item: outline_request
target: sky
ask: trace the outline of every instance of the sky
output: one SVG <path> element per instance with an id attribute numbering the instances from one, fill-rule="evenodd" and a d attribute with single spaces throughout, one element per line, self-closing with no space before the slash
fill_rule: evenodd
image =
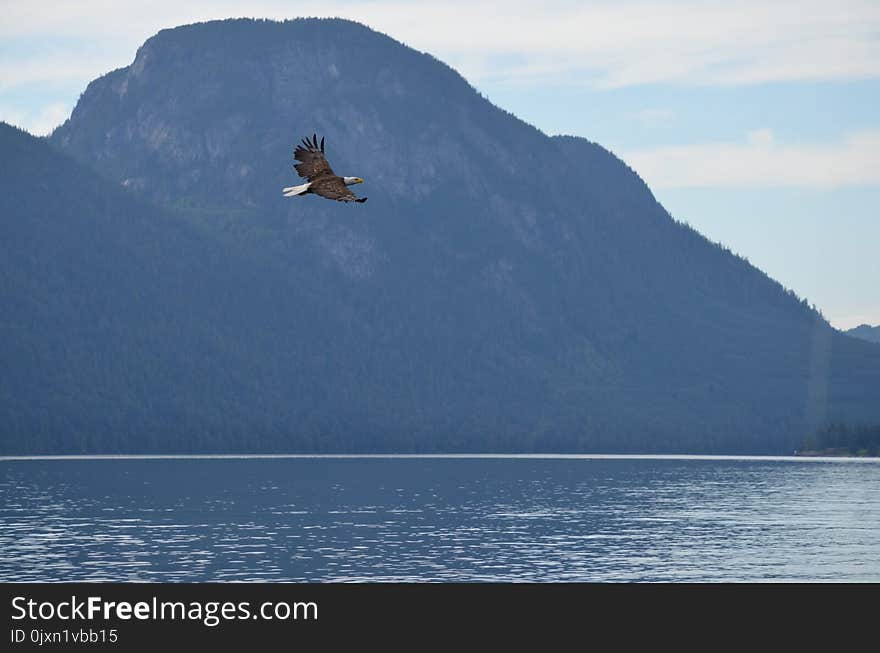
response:
<path id="1" fill-rule="evenodd" d="M 358 21 L 452 65 L 489 100 L 549 134 L 574 134 L 608 147 L 639 173 L 671 215 L 733 250 L 819 308 L 832 325 L 844 329 L 863 323 L 880 324 L 880 59 L 880 0 L 711 0 L 519 1 L 450 0 L 427 3 L 384 1 L 196 0 L 109 1 L 2 0 L 0 31 L 0 118 L 43 136 L 66 119 L 89 80 L 131 63 L 140 44 L 161 29 L 204 20 L 242 16 L 281 19 L 308 16 L 342 17 Z"/>

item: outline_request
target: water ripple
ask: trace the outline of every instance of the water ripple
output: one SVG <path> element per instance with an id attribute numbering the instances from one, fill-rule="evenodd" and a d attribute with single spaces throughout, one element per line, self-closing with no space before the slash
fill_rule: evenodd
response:
<path id="1" fill-rule="evenodd" d="M 56 461 L 0 460 L 0 581 L 340 581 L 647 582 L 667 581 L 880 582 L 880 466 L 789 460 L 696 458 L 488 458 L 477 459 L 361 458 L 94 460 Z"/>

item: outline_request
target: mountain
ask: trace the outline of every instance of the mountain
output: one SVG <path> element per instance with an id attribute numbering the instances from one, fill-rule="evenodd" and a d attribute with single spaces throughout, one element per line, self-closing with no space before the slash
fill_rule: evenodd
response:
<path id="1" fill-rule="evenodd" d="M 1 240 L 4 292 L 3 354 L 13 369 L 0 396 L 0 415 L 19 434 L 3 448 L 19 451 L 538 451 L 789 452 L 822 423 L 880 420 L 880 352 L 831 328 L 816 311 L 753 266 L 669 216 L 636 173 L 603 147 L 580 138 L 547 136 L 485 100 L 451 67 L 348 20 L 304 19 L 284 22 L 229 20 L 166 29 L 144 43 L 132 64 L 91 82 L 68 120 L 43 143 L 15 132 L 16 147 L 3 147 L 4 222 L 14 237 Z M 361 176 L 369 203 L 352 206 L 309 197 L 284 199 L 279 189 L 296 181 L 291 165 L 293 144 L 314 131 L 326 138 L 327 155 L 338 174 Z"/>
<path id="2" fill-rule="evenodd" d="M 871 326 L 867 324 L 863 324 L 843 332 L 848 335 L 867 341 L 876 343 L 880 343 L 880 326 Z"/>
<path id="3" fill-rule="evenodd" d="M 279 371 L 266 361 L 252 358 L 264 331 L 277 326 L 270 307 L 282 297 L 294 297 L 304 311 L 312 308 L 308 298 L 297 292 L 295 281 L 256 260 L 243 264 L 234 253 L 187 222 L 136 197 L 41 141 L 6 124 L 0 124 L 0 289 L 0 328 L 3 373 L 0 377 L 0 421 L 4 426 L 2 447 L 5 452 L 192 450 L 224 444 L 215 438 L 228 432 L 234 404 L 250 404 L 253 429 L 261 428 L 254 410 L 266 401 L 265 376 Z M 265 323 L 255 329 L 247 316 L 260 313 Z M 284 326 L 308 330 L 291 319 Z M 318 332 L 307 336 L 320 343 Z"/>

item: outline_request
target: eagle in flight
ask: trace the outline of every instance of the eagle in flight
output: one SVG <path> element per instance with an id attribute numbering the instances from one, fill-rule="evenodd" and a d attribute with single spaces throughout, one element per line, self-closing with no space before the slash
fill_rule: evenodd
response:
<path id="1" fill-rule="evenodd" d="M 345 202 L 353 202 L 364 203 L 368 198 L 358 198 L 346 187 L 354 184 L 363 183 L 364 180 L 358 177 L 340 177 L 334 173 L 324 155 L 324 138 L 322 137 L 319 144 L 315 133 L 310 141 L 307 137 L 297 146 L 294 155 L 295 160 L 300 161 L 294 167 L 300 177 L 307 179 L 307 183 L 301 185 L 284 188 L 283 193 L 285 197 L 290 197 L 307 194 L 315 194 L 325 198 Z"/>

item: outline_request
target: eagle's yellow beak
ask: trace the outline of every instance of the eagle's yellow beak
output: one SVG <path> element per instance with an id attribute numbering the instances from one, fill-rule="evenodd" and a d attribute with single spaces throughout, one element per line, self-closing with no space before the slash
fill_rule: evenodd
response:
<path id="1" fill-rule="evenodd" d="M 364 181 L 363 179 L 358 177 L 358 178 L 355 179 L 355 183 L 364 183 Z"/>

